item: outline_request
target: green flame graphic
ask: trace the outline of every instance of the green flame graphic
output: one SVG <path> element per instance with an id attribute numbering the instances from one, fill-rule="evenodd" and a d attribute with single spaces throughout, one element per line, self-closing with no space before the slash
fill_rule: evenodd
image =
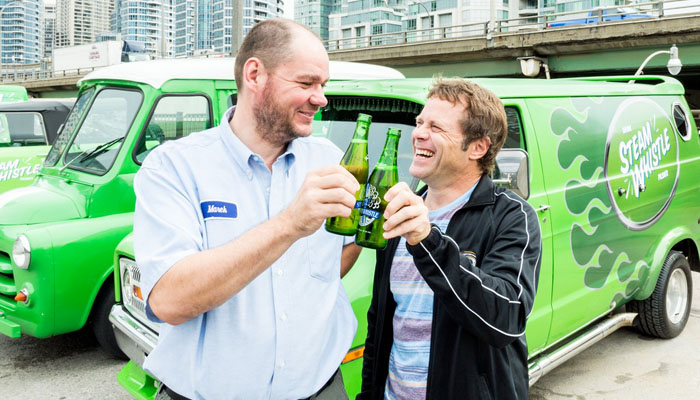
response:
<path id="1" fill-rule="evenodd" d="M 571 107 L 561 107 L 554 110 L 550 118 L 550 128 L 557 141 L 557 160 L 560 168 L 568 172 L 567 176 L 572 177 L 565 185 L 564 196 L 568 213 L 577 216 L 585 216 L 584 223 L 573 222 L 570 227 L 570 244 L 573 257 L 577 265 L 585 269 L 584 284 L 591 289 L 599 289 L 608 284 L 623 288 L 615 296 L 614 300 L 618 303 L 624 298 L 629 298 L 639 287 L 642 280 L 649 271 L 649 266 L 642 260 L 646 249 L 624 246 L 621 239 L 630 233 L 620 222 L 611 207 L 604 174 L 605 150 L 601 148 L 607 135 L 610 123 L 620 103 L 619 98 L 571 98 Z"/>

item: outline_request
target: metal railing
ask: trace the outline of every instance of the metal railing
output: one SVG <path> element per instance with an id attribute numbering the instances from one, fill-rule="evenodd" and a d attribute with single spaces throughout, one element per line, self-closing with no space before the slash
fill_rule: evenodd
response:
<path id="1" fill-rule="evenodd" d="M 44 80 L 64 78 L 70 78 L 74 77 L 79 79 L 83 77 L 88 73 L 100 68 L 102 67 L 87 67 L 85 68 L 57 71 L 21 71 L 17 72 L 13 71 L 3 71 L 0 79 L 0 83 L 18 83 L 30 81 Z"/>
<path id="2" fill-rule="evenodd" d="M 584 28 L 589 27 L 593 24 L 604 24 L 608 25 L 633 23 L 668 18 L 674 18 L 680 15 L 688 16 L 693 15 L 700 15 L 700 5 L 691 4 L 686 0 L 668 0 L 634 4 L 634 8 L 643 16 L 637 16 L 630 18 L 623 18 L 628 14 L 624 13 L 610 12 L 605 14 L 601 12 L 595 16 L 587 16 L 590 10 L 545 14 L 540 14 L 494 21 L 493 27 L 490 21 L 478 22 L 467 24 L 409 30 L 387 33 L 336 39 L 324 41 L 324 45 L 328 51 L 338 51 L 379 46 L 385 46 L 454 39 L 491 39 L 497 36 L 511 35 L 556 29 L 577 28 Z M 600 7 L 595 9 L 609 11 L 628 6 L 612 6 L 610 7 Z M 569 22 L 569 24 L 559 27 L 551 27 L 553 22 Z"/>

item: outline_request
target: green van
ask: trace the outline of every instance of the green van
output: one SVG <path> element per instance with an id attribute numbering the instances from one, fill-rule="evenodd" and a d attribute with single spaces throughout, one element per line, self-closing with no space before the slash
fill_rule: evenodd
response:
<path id="1" fill-rule="evenodd" d="M 78 330 L 90 322 L 100 344 L 114 356 L 125 357 L 116 342 L 108 316 L 114 302 L 113 260 L 115 247 L 132 230 L 134 203 L 133 178 L 141 163 L 151 149 L 168 140 L 176 139 L 216 124 L 225 110 L 236 102 L 236 88 L 233 79 L 234 59 L 186 59 L 127 63 L 108 67 L 93 72 L 80 81 L 78 97 L 32 185 L 0 194 L 0 333 L 16 338 L 22 334 L 42 338 Z M 355 79 L 404 78 L 398 71 L 385 67 L 361 64 L 332 62 L 330 67 L 331 79 Z"/>
<path id="2" fill-rule="evenodd" d="M 7 103 L 0 103 L 0 193 L 15 188 L 30 185 L 42 166 L 44 157 L 55 139 L 73 104 L 76 99 L 60 99 L 33 99 L 21 102 Z"/>
<path id="3" fill-rule="evenodd" d="M 28 100 L 28 94 L 26 90 L 23 86 L 13 85 L 6 85 L 0 84 L 0 103 L 8 103 L 19 102 Z"/>
<path id="4" fill-rule="evenodd" d="M 680 333 L 688 320 L 692 291 L 691 270 L 700 271 L 698 252 L 700 205 L 700 185 L 696 178 L 700 172 L 700 139 L 686 102 L 682 85 L 672 78 L 645 76 L 632 85 L 629 77 L 606 77 L 546 80 L 504 79 L 473 79 L 500 96 L 506 108 L 509 129 L 507 142 L 499 155 L 494 179 L 527 199 L 539 214 L 543 243 L 542 260 L 537 298 L 527 326 L 531 385 L 545 373 L 622 326 L 632 326 L 650 336 L 672 338 Z M 330 82 L 325 89 L 329 104 L 317 116 L 313 134 L 330 138 L 343 149 L 349 141 L 358 112 L 374 116 L 370 134 L 370 162 L 377 161 L 388 125 L 404 130 L 399 149 L 400 178 L 415 187 L 419 184 L 406 173 L 412 157 L 410 133 L 432 82 L 424 78 L 377 82 Z M 131 234 L 118 245 L 115 254 L 117 301 L 110 315 L 119 344 L 131 360 L 118 375 L 118 382 L 137 398 L 152 398 L 158 383 L 139 366 L 157 341 L 158 325 L 146 320 L 140 288 L 140 271 L 133 258 L 133 244 Z M 350 398 L 359 392 L 367 309 L 369 305 L 375 257 L 373 251 L 366 249 L 343 281 L 359 323 L 357 334 L 341 368 Z"/>

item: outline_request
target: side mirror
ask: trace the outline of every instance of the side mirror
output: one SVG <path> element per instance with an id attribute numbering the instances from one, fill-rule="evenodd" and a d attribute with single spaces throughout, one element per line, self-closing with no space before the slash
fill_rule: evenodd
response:
<path id="1" fill-rule="evenodd" d="M 529 198 L 529 162 L 527 153 L 521 149 L 503 149 L 496 155 L 496 165 L 491 175 L 492 179 L 497 185 L 505 187 L 511 190 L 524 199 Z"/>

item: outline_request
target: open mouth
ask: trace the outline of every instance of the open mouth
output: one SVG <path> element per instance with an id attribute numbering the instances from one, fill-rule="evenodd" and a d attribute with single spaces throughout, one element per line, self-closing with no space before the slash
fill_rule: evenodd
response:
<path id="1" fill-rule="evenodd" d="M 426 158 L 424 159 L 431 158 L 434 154 L 434 152 L 428 151 L 430 150 L 416 149 L 415 154 L 417 157 L 422 158 Z"/>

